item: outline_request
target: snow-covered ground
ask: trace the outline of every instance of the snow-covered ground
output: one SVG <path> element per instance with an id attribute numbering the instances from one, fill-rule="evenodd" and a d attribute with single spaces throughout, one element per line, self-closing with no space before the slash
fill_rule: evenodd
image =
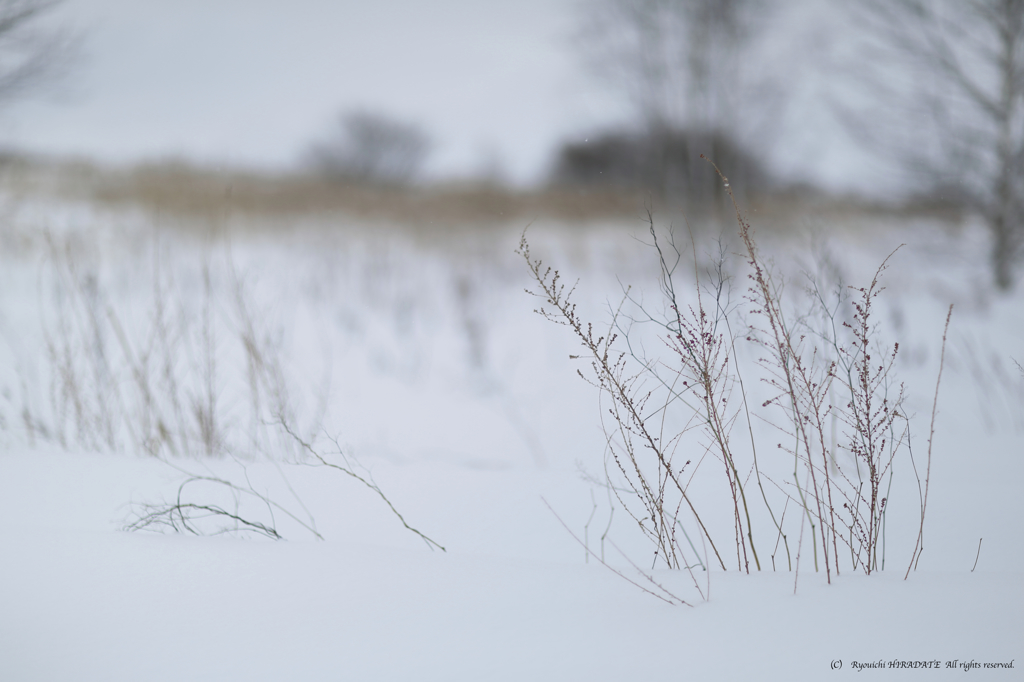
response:
<path id="1" fill-rule="evenodd" d="M 515 252 L 524 223 L 424 230 L 341 216 L 283 218 L 273 231 L 231 224 L 214 235 L 142 212 L 24 201 L 8 204 L 0 242 L 0 680 L 435 680 L 816 679 L 854 673 L 855 664 L 938 661 L 944 679 L 964 674 L 964 664 L 1013 663 L 1013 669 L 969 668 L 985 678 L 1018 679 L 1024 639 L 1020 483 L 1024 478 L 1024 378 L 1012 361 L 1024 362 L 1024 292 L 998 296 L 987 287 L 984 233 L 969 225 L 958 231 L 926 219 L 849 215 L 838 226 L 807 214 L 795 226 L 763 221 L 760 246 L 794 282 L 827 251 L 848 282 L 867 284 L 880 261 L 897 246 L 878 315 L 886 340 L 899 340 L 898 379 L 906 384 L 917 458 L 925 449 L 946 308 L 955 303 L 940 397 L 923 553 L 916 571 L 903 581 L 917 532 L 917 493 L 903 464 L 887 529 L 885 570 L 867 577 L 843 564 L 830 586 L 805 553 L 799 572 L 695 571 L 704 600 L 686 571 L 646 571 L 689 606 L 672 606 L 645 594 L 588 556 L 572 533 L 630 578 L 643 581 L 614 547 L 647 570 L 652 550 L 592 476 L 603 469 L 605 442 L 597 393 L 577 376 L 579 345 L 570 332 L 535 315 L 526 263 Z M 648 301 L 657 300 L 656 265 L 641 222 L 565 224 L 541 218 L 527 230 L 533 252 L 575 281 L 582 315 L 603 324 L 628 283 Z M 222 516 L 197 522 L 209 535 L 123 531 L 154 505 L 171 501 L 190 475 L 217 479 L 186 484 L 182 501 L 218 506 L 281 533 L 283 541 L 230 531 Z M 328 460 L 376 484 L 408 524 L 446 548 L 441 552 L 405 528 L 378 493 L 344 472 L 322 465 L 281 430 L 280 419 Z M 713 509 L 730 505 L 718 492 L 696 493 Z M 885 668 L 857 673 L 902 677 L 926 673 Z"/>

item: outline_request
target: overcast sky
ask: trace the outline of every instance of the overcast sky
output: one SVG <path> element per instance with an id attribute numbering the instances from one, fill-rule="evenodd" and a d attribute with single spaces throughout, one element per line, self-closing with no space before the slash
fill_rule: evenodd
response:
<path id="1" fill-rule="evenodd" d="M 202 162 L 277 168 L 295 166 L 310 142 L 327 131 L 341 110 L 364 107 L 421 124 L 436 141 L 428 169 L 433 177 L 467 176 L 482 170 L 502 170 L 509 179 L 522 184 L 542 178 L 558 140 L 583 137 L 600 127 L 628 119 L 630 109 L 614 91 L 588 74 L 571 39 L 582 9 L 579 0 L 378 0 L 374 2 L 333 0 L 66 0 L 51 21 L 79 34 L 81 46 L 72 69 L 56 89 L 0 111 L 0 142 L 37 152 L 82 155 L 115 162 L 184 156 Z M 850 145 L 810 103 L 805 103 L 806 118 L 791 126 L 779 165 L 834 186 L 857 186 L 860 162 Z M 790 54 L 809 50 L 792 15 L 782 23 L 791 32 L 778 40 L 779 69 L 791 69 L 794 78 L 812 79 Z M 798 3 L 792 11 L 811 21 L 821 20 L 820 1 Z M 813 88 L 800 90 L 797 97 L 813 98 Z"/>

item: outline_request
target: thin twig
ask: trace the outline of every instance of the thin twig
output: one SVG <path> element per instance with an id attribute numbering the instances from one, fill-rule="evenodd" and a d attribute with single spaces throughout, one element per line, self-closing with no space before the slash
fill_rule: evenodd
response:
<path id="1" fill-rule="evenodd" d="M 311 444 L 302 439 L 289 426 L 283 415 L 278 415 L 277 420 L 278 425 L 305 450 L 311 454 L 323 465 L 340 471 L 357 480 L 374 492 L 384 501 L 392 512 L 399 520 L 405 528 L 421 538 L 432 548 L 436 547 L 442 551 L 447 551 L 444 547 L 407 523 L 402 515 L 383 492 L 377 484 L 361 476 L 350 469 L 329 461 L 313 448 Z"/>
<path id="2" fill-rule="evenodd" d="M 666 596 L 661 595 L 641 585 L 607 563 L 576 536 L 564 521 L 542 496 L 541 499 L 559 522 L 576 542 L 582 546 L 590 556 L 592 556 L 603 566 L 607 568 L 620 577 L 644 592 L 671 605 L 681 605 L 692 606 L 692 605 L 676 596 L 658 584 L 658 588 L 662 590 Z"/>
<path id="3" fill-rule="evenodd" d="M 928 443 L 924 496 L 921 505 L 921 516 L 918 536 L 913 551 L 910 564 L 905 575 L 905 581 L 909 576 L 910 571 L 916 567 L 923 549 L 923 530 L 928 497 L 930 478 L 930 471 L 932 460 L 932 450 L 939 392 L 941 382 L 948 331 L 954 306 L 950 304 L 945 323 L 940 356 L 940 364 L 936 382 L 936 387 L 933 402 Z"/>

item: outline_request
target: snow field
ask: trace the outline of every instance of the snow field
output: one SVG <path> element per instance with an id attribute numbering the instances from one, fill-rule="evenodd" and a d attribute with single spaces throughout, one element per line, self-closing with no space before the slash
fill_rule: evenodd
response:
<path id="1" fill-rule="evenodd" d="M 115 331 L 104 322 L 102 346 L 111 374 L 99 380 L 92 370 L 100 342 L 87 334 L 69 335 L 89 414 L 102 414 L 103 399 L 119 394 L 126 408 L 112 421 L 114 448 L 91 426 L 85 439 L 54 389 L 55 365 L 45 352 L 47 336 L 60 340 L 60 252 L 45 244 L 37 214 L 13 220 L 0 255 L 0 373 L 0 615 L 0 678 L 13 680 L 544 679 L 616 680 L 660 676 L 719 679 L 755 674 L 766 679 L 821 679 L 835 661 L 942 660 L 1010 661 L 1019 653 L 1022 549 L 1019 530 L 1024 377 L 1013 375 L 1024 319 L 1020 293 L 1000 299 L 985 291 L 977 233 L 947 234 L 924 225 L 887 225 L 829 232 L 829 245 L 849 281 L 862 281 L 897 244 L 907 242 L 887 273 L 878 318 L 902 349 L 896 370 L 908 387 L 917 462 L 924 452 L 946 305 L 956 303 L 941 390 L 924 550 L 918 571 L 902 581 L 917 528 L 917 489 L 905 464 L 898 466 L 886 543 L 886 571 L 867 577 L 848 569 L 828 587 L 805 552 L 795 596 L 793 573 L 694 572 L 711 599 L 703 603 L 685 572 L 653 571 L 655 578 L 694 607 L 672 607 L 647 596 L 585 555 L 558 519 L 597 552 L 611 510 L 605 490 L 581 478 L 577 467 L 601 475 L 604 447 L 597 394 L 576 376 L 578 345 L 566 331 L 534 315 L 525 265 L 513 252 L 522 226 L 427 236 L 402 228 L 334 220 L 273 234 L 207 239 L 154 228 L 139 216 L 105 216 L 67 206 L 49 216 L 53 244 L 72 244 L 72 270 L 94 286 L 97 311 L 113 310 L 135 350 L 152 338 L 155 290 L 181 313 L 173 365 L 183 403 L 202 395 L 207 362 L 216 364 L 215 411 L 222 436 L 216 458 L 204 457 L 196 425 L 185 408 L 187 456 L 160 449 L 156 458 L 137 445 L 143 411 Z M 574 280 L 583 317 L 602 323 L 628 283 L 652 302 L 658 295 L 642 225 L 573 226 L 537 222 L 527 232 L 533 252 Z M 286 540 L 119 532 L 143 504 L 173 499 L 184 475 L 166 462 L 192 473 L 218 476 L 262 493 L 325 537 L 322 543 L 295 520 L 242 496 L 238 513 L 275 524 Z M 442 554 L 402 527 L 376 494 L 338 470 L 317 466 L 273 426 L 275 395 L 303 435 L 340 464 L 331 435 L 357 471 L 375 481 L 408 522 L 448 549 Z M 242 338 L 247 318 L 279 384 L 276 393 L 265 384 L 255 409 Z M 791 277 L 815 255 L 795 234 L 767 232 L 760 244 Z M 694 499 L 708 511 L 715 536 L 729 540 L 728 497 L 711 471 Z M 644 569 L 650 566 L 650 549 L 619 508 L 607 536 Z M 196 483 L 195 498 L 231 505 L 237 496 Z M 608 561 L 633 578 L 636 574 L 608 543 Z M 65 285 L 64 311 L 88 312 L 74 303 Z M 214 338 L 204 356 L 204 313 Z M 771 538 L 763 520 L 754 523 L 758 537 Z M 1009 670 L 977 672 L 1012 680 Z M 159 409 L 172 413 L 166 389 Z"/>

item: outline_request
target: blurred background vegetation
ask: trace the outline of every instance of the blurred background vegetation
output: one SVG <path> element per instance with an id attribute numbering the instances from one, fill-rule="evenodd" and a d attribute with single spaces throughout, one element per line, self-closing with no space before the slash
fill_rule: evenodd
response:
<path id="1" fill-rule="evenodd" d="M 300 2 L 286 9 L 227 0 L 169 5 L 111 0 L 0 0 L 0 91 L 3 194 L 10 200 L 38 195 L 210 217 L 233 211 L 265 214 L 343 212 L 423 225 L 508 223 L 546 214 L 573 220 L 635 215 L 645 205 L 723 227 L 732 210 L 709 158 L 728 176 L 742 203 L 754 207 L 824 205 L 870 211 L 941 214 L 951 223 L 980 222 L 988 234 L 992 283 L 1003 291 L 1013 287 L 1024 247 L 1024 0 L 825 0 L 589 0 L 508 5 L 449 0 L 426 7 L 400 0 L 369 8 L 353 3 Z"/>

